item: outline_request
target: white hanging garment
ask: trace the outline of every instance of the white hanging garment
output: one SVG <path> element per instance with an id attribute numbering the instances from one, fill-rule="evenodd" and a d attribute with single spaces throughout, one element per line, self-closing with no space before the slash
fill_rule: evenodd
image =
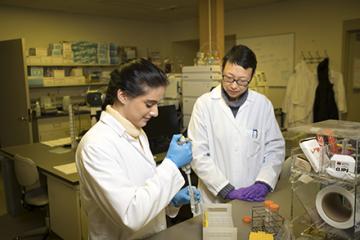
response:
<path id="1" fill-rule="evenodd" d="M 315 98 L 315 94 L 318 83 L 317 76 L 317 65 L 310 65 L 303 60 L 297 64 L 295 68 L 295 72 L 290 76 L 282 106 L 283 113 L 286 113 L 284 125 L 286 128 L 293 127 L 313 122 L 313 107 Z M 340 113 L 347 113 L 347 108 L 345 91 L 342 73 L 330 69 L 330 81 L 333 85 L 333 89 L 335 94 L 335 100 Z"/>
<path id="2" fill-rule="evenodd" d="M 313 105 L 315 97 L 315 93 L 318 82 L 316 76 L 305 61 L 301 61 L 301 62 L 297 64 L 295 68 L 295 72 L 289 78 L 283 103 L 282 108 L 284 113 L 286 113 L 285 122 L 285 127 L 292 127 L 312 122 L 313 118 Z"/>

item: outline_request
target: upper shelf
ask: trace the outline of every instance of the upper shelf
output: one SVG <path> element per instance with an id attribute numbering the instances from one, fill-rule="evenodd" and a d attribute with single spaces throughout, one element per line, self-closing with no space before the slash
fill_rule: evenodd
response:
<path id="1" fill-rule="evenodd" d="M 30 89 L 34 89 L 51 88 L 58 88 L 75 87 L 81 87 L 98 86 L 106 86 L 109 84 L 106 82 L 96 82 L 92 83 L 87 83 L 77 84 L 61 85 L 44 86 L 29 86 Z"/>
<path id="2" fill-rule="evenodd" d="M 116 67 L 120 65 L 118 64 L 85 64 L 77 63 L 63 64 L 65 63 L 59 64 L 55 64 L 49 63 L 51 64 L 27 64 L 28 67 Z"/>

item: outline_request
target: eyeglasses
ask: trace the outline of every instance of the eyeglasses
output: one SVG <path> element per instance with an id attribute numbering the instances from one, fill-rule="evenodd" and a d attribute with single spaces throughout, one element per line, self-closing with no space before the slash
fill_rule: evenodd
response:
<path id="1" fill-rule="evenodd" d="M 250 80 L 247 80 L 235 79 L 231 77 L 224 75 L 223 74 L 223 79 L 224 83 L 229 84 L 229 85 L 233 83 L 234 82 L 239 86 L 247 86 L 249 84 Z"/>

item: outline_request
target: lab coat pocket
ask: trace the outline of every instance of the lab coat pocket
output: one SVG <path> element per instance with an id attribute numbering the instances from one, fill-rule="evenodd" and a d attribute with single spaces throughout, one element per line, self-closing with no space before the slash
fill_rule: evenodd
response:
<path id="1" fill-rule="evenodd" d="M 253 134 L 253 130 L 244 130 L 242 136 L 241 142 L 244 144 L 242 145 L 244 161 L 241 162 L 242 166 L 242 175 L 243 173 L 244 177 L 242 180 L 242 185 L 244 186 L 248 186 L 254 182 L 258 173 L 259 169 L 261 165 L 261 145 L 259 140 L 260 138 L 258 135 L 257 137 Z"/>
<path id="2" fill-rule="evenodd" d="M 248 146 L 247 157 L 250 158 L 255 158 L 259 157 L 261 147 L 260 146 L 260 141 L 256 139 L 252 139 L 248 142 Z"/>
<path id="3" fill-rule="evenodd" d="M 252 139 L 250 138 L 247 145 L 248 146 L 247 151 L 247 157 L 248 165 L 247 170 L 251 179 L 252 182 L 256 180 L 255 179 L 262 164 L 261 165 L 262 160 L 261 155 L 261 148 L 260 141 L 257 139 Z"/>
<path id="4" fill-rule="evenodd" d="M 247 130 L 247 152 L 247 158 L 250 159 L 259 157 L 260 151 L 261 148 L 259 139 L 260 139 L 259 133 L 257 129 L 253 129 L 251 130 Z"/>

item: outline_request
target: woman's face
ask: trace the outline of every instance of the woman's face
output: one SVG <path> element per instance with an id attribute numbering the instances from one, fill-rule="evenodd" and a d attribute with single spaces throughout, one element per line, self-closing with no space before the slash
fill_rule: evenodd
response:
<path id="1" fill-rule="evenodd" d="M 146 126 L 147 122 L 153 117 L 158 116 L 158 104 L 164 95 L 165 91 L 165 86 L 161 86 L 156 88 L 152 88 L 148 87 L 146 90 L 144 95 L 138 96 L 134 98 L 127 97 L 123 103 L 123 107 L 121 112 L 125 118 L 131 122 L 135 126 L 139 128 Z"/>

